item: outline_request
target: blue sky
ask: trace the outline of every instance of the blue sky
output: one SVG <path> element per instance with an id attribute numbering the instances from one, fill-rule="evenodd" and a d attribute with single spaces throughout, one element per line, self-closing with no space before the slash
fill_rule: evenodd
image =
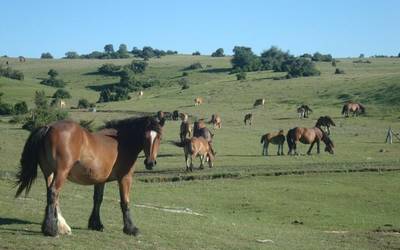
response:
<path id="1" fill-rule="evenodd" d="M 233 0 L 169 1 L 133 0 L 95 1 L 75 0 L 61 1 L 40 0 L 32 1 L 13 0 L 1 2 L 2 11 L 0 25 L 0 55 L 16 56 L 39 57 L 42 52 L 50 52 L 56 57 L 62 57 L 66 51 L 75 51 L 80 54 L 98 50 L 102 51 L 105 44 L 112 43 L 116 49 L 122 43 L 127 44 L 129 51 L 134 46 L 141 47 L 149 45 L 154 48 L 176 50 L 182 53 L 191 53 L 197 50 L 204 54 L 209 54 L 220 47 L 224 48 L 226 54 L 230 54 L 234 45 L 250 46 L 257 54 L 274 45 L 297 55 L 307 52 L 331 53 L 335 57 L 357 56 L 361 53 L 368 55 L 382 54 L 393 55 L 400 53 L 400 1 L 394 0 L 346 0 L 323 1 L 319 0 L 282 0 L 278 1 L 258 0 L 237 1 Z"/>

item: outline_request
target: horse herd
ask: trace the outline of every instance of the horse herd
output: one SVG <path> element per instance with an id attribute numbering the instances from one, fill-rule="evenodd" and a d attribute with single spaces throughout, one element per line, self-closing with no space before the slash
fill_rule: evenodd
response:
<path id="1" fill-rule="evenodd" d="M 129 207 L 131 186 L 134 167 L 140 152 L 144 152 L 144 165 L 149 171 L 157 164 L 156 160 L 166 118 L 164 112 L 158 112 L 157 117 L 150 117 L 130 118 L 106 123 L 100 131 L 93 133 L 81 127 L 78 123 L 66 120 L 52 123 L 38 128 L 32 131 L 25 143 L 20 161 L 21 165 L 16 177 L 18 189 L 15 196 L 18 197 L 24 190 L 27 195 L 37 176 L 37 170 L 39 165 L 44 176 L 47 192 L 47 201 L 42 228 L 43 235 L 56 236 L 60 234 L 71 234 L 71 229 L 61 213 L 59 198 L 61 190 L 67 179 L 75 183 L 83 185 L 94 185 L 93 202 L 93 208 L 88 221 L 88 229 L 102 231 L 104 227 L 100 218 L 100 208 L 102 203 L 105 184 L 111 181 L 118 181 L 120 196 L 120 204 L 123 222 L 123 232 L 129 235 L 135 235 L 139 232 L 132 219 Z M 205 120 L 198 120 L 191 126 L 187 115 L 174 111 L 171 116 L 181 118 L 180 135 L 180 141 L 173 144 L 183 147 L 187 171 L 193 171 L 193 161 L 198 155 L 201 160 L 201 169 L 207 161 L 212 168 L 215 154 L 212 144 L 213 133 L 207 128 Z M 309 153 L 316 142 L 318 153 L 320 141 L 324 142 L 326 146 L 325 150 L 333 154 L 333 143 L 326 132 L 321 129 L 322 126 L 336 126 L 329 116 L 320 117 L 313 128 L 302 128 L 296 127 L 286 132 L 280 131 L 263 135 L 261 139 L 264 155 L 268 155 L 268 147 L 269 143 L 278 145 L 278 155 L 283 155 L 283 144 L 286 138 L 289 148 L 289 154 L 296 153 L 296 143 L 300 142 L 310 144 Z M 351 111 L 356 115 L 366 112 L 362 105 L 355 103 L 348 103 L 343 108 L 342 113 L 347 117 Z M 214 114 L 209 122 L 217 129 L 222 128 L 222 121 L 219 115 Z M 256 101 L 254 106 L 264 105 L 265 100 L 261 99 Z"/>

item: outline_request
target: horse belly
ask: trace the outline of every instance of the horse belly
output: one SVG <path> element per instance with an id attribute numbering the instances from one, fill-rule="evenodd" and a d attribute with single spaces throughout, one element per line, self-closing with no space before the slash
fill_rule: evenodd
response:
<path id="1" fill-rule="evenodd" d="M 109 170 L 106 168 L 102 166 L 87 164 L 85 164 L 81 162 L 77 162 L 72 168 L 69 173 L 68 177 L 68 181 L 69 180 L 76 183 L 84 185 L 91 185 L 99 183 L 104 183 L 108 178 L 111 172 L 112 168 L 110 166 Z"/>

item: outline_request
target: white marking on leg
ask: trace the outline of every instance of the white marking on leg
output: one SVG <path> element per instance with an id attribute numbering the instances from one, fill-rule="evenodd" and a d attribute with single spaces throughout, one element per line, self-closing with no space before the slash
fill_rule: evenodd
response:
<path id="1" fill-rule="evenodd" d="M 64 218 L 58 208 L 57 210 L 58 226 L 58 230 L 60 234 L 64 234 L 69 235 L 71 234 L 71 229 L 69 225 L 66 222 Z"/>

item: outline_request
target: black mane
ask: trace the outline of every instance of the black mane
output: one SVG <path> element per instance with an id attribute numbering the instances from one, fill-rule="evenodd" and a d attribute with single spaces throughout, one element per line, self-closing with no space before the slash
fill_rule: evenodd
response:
<path id="1" fill-rule="evenodd" d="M 162 127 L 158 121 L 158 120 L 153 117 L 145 116 L 146 117 L 132 118 L 128 118 L 120 120 L 113 120 L 106 122 L 104 128 L 117 130 L 120 133 L 130 133 L 128 134 L 135 133 L 143 133 L 150 130 L 153 130 L 160 134 L 162 133 Z"/>

